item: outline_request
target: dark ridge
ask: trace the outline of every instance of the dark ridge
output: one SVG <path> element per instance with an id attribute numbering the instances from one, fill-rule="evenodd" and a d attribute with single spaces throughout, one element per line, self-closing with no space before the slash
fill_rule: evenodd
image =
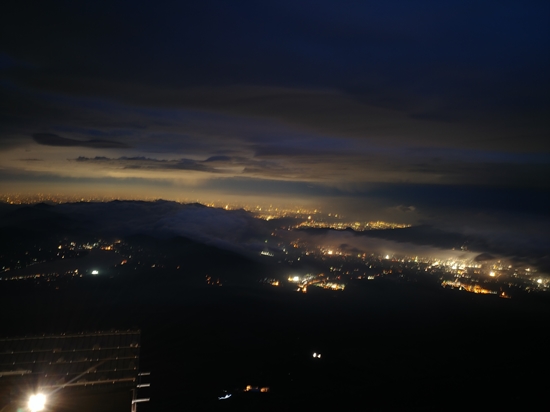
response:
<path id="1" fill-rule="evenodd" d="M 54 205 L 43 202 L 39 202 L 41 203 L 34 204 L 33 207 L 37 209 L 50 210 L 51 210 L 55 207 Z"/>
<path id="2" fill-rule="evenodd" d="M 31 206 L 25 206 L 9 212 L 0 217 L 0 226 L 9 227 L 15 232 L 22 230 L 26 230 L 36 232 L 47 232 L 55 234 L 70 233 L 76 233 L 83 228 L 82 224 L 76 220 L 63 214 L 57 212 L 54 206 L 43 203 Z"/>
<path id="3" fill-rule="evenodd" d="M 54 207 L 43 203 L 38 204 L 30 206 L 24 206 L 12 211 L 7 213 L 5 217 L 12 220 L 24 220 L 40 218 L 46 217 L 50 217 L 53 215 L 59 216 L 60 215 L 52 211 Z"/>
<path id="4" fill-rule="evenodd" d="M 197 202 L 192 202 L 194 203 L 188 203 L 182 204 L 184 206 L 197 207 L 201 208 L 205 208 L 209 207 L 205 205 Z"/>
<path id="5" fill-rule="evenodd" d="M 81 223 L 62 215 L 57 215 L 55 216 L 46 216 L 24 219 L 3 219 L 3 227 L 9 228 L 14 232 L 25 230 L 35 232 L 40 232 L 61 235 L 77 234 L 83 227 Z"/>

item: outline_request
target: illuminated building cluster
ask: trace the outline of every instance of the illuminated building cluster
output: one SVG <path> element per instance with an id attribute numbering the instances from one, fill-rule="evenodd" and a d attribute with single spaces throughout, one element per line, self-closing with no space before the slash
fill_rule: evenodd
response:
<path id="1" fill-rule="evenodd" d="M 477 284 L 469 284 L 463 283 L 456 281 L 443 281 L 442 284 L 443 288 L 448 287 L 455 289 L 462 290 L 473 293 L 480 294 L 497 294 L 497 292 L 492 290 L 486 289 L 482 287 Z"/>
<path id="2" fill-rule="evenodd" d="M 310 274 L 301 277 L 296 275 L 288 277 L 288 282 L 292 283 L 297 285 L 297 292 L 307 293 L 308 287 L 310 286 L 314 286 L 330 290 L 335 290 L 343 291 L 345 288 L 345 284 L 340 282 L 331 281 L 322 273 L 315 276 Z"/>
<path id="3" fill-rule="evenodd" d="M 34 204 L 44 202 L 57 204 L 66 203 L 89 202 L 108 202 L 118 200 L 137 200 L 154 201 L 159 199 L 141 196 L 108 196 L 90 195 L 82 196 L 62 194 L 47 194 L 37 193 L 33 194 L 13 193 L 0 195 L 0 202 L 16 205 Z"/>
<path id="4" fill-rule="evenodd" d="M 364 222 L 333 222 L 321 221 L 307 220 L 295 226 L 295 228 L 328 228 L 338 230 L 352 229 L 356 231 L 378 230 L 391 229 L 399 229 L 411 227 L 411 225 L 407 224 L 378 221 Z"/>
<path id="5" fill-rule="evenodd" d="M 319 282 L 311 284 L 317 287 L 320 287 L 324 289 L 335 290 L 344 290 L 345 288 L 345 284 L 341 283 L 329 282 Z"/>
<path id="6" fill-rule="evenodd" d="M 244 392 L 254 392 L 265 393 L 269 392 L 270 388 L 268 387 L 252 386 L 254 385 L 248 385 L 244 388 Z"/>

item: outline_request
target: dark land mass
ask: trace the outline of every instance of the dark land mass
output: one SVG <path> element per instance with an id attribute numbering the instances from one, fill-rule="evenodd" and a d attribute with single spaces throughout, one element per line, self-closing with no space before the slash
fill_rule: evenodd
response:
<path id="1" fill-rule="evenodd" d="M 550 303 L 545 296 L 529 294 L 511 300 L 442 289 L 429 282 L 404 282 L 392 275 L 370 282 L 353 280 L 343 292 L 312 288 L 304 295 L 287 286 L 275 287 L 260 282 L 261 278 L 285 275 L 292 268 L 273 259 L 260 261 L 180 236 L 161 239 L 150 235 L 138 234 L 120 238 L 136 257 L 97 276 L 62 277 L 53 281 L 20 280 L 0 282 L 0 321 L 2 337 L 69 332 L 135 328 L 141 330 L 141 351 L 140 370 L 151 372 L 150 403 L 140 404 L 137 411 L 294 410 L 427 411 L 477 409 L 533 409 L 545 401 L 549 365 L 545 352 Z M 111 407 L 98 408 L 91 393 L 58 392 L 59 399 L 66 395 L 65 411 L 76 411 L 73 405 L 82 402 L 78 410 L 118 411 L 128 398 L 128 392 L 113 394 Z M 246 385 L 269 387 L 269 392 L 243 392 Z M 33 239 L 33 232 L 11 233 L 21 241 Z M 213 286 L 204 280 L 209 277 L 223 286 Z M 7 233 L 3 233 L 3 247 L 7 247 Z M 311 357 L 314 352 L 323 354 L 321 359 Z M 62 230 L 46 236 L 62 236 Z M 227 400 L 217 398 L 232 393 Z"/>
<path id="2" fill-rule="evenodd" d="M 313 290 L 306 295 L 264 285 L 205 287 L 190 279 L 192 274 L 166 271 L 109 277 L 82 278 L 67 285 L 35 287 L 17 282 L 1 288 L 2 333 L 8 336 L 88 330 L 139 328 L 142 332 L 141 371 L 152 371 L 151 404 L 140 406 L 140 410 L 255 410 L 295 410 L 323 405 L 348 410 L 454 410 L 475 406 L 494 408 L 513 405 L 523 409 L 543 399 L 546 382 L 543 378 L 548 372 L 548 360 L 543 356 L 549 307 L 546 301 L 507 300 L 388 281 L 355 284 L 343 292 Z M 269 394 L 238 392 L 247 385 L 270 386 Z M 217 401 L 224 389 L 234 394 L 232 399 Z M 312 359 L 312 352 L 322 353 L 323 359 Z"/>

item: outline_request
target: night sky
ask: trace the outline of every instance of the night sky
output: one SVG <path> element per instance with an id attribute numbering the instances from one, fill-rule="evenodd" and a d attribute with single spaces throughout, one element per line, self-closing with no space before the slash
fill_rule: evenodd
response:
<path id="1" fill-rule="evenodd" d="M 321 1 L 69 2 L 19 1 L 4 5 L 0 18 L 0 182 L 2 194 L 35 193 L 138 198 L 189 199 L 310 205 L 360 218 L 432 225 L 465 233 L 482 233 L 518 246 L 546 249 L 549 229 L 550 123 L 550 3 L 541 1 L 337 1 Z"/>

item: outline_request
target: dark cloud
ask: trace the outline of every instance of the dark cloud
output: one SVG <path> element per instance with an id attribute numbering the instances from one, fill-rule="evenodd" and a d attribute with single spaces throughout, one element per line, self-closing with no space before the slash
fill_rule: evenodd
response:
<path id="1" fill-rule="evenodd" d="M 408 206 L 402 205 L 400 205 L 395 208 L 400 211 L 405 213 L 410 212 L 412 212 L 416 210 L 417 209 L 413 206 L 412 205 Z"/>
<path id="2" fill-rule="evenodd" d="M 167 4 L 150 7 L 144 2 L 130 12 L 124 3 L 87 7 L 77 5 L 61 10 L 53 10 L 38 3 L 30 9 L 14 6 L 6 11 L 5 34 L 20 27 L 30 29 L 4 46 L 10 55 L 56 67 L 67 67 L 73 72 L 134 79 L 144 82 L 183 85 L 201 83 L 242 84 L 246 82 L 258 84 L 310 84 L 352 90 L 361 95 L 373 94 L 371 98 L 403 105 L 413 99 L 427 106 L 481 97 L 482 103 L 496 105 L 510 102 L 503 99 L 522 86 L 527 96 L 533 91 L 531 98 L 543 96 L 543 90 L 536 91 L 536 80 L 541 79 L 549 59 L 535 51 L 546 50 L 548 45 L 547 17 L 549 13 L 548 5 L 538 2 L 501 5 L 485 2 L 474 7 L 468 3 L 453 1 L 440 5 L 424 1 L 413 6 L 393 1 L 383 4 L 347 2 L 340 4 L 321 2 L 314 8 L 288 1 L 260 4 L 245 2 L 231 6 L 215 1 L 203 5 Z M 510 84 L 502 84 L 501 79 L 510 76 L 511 71 L 519 76 Z M 39 39 L 31 34 L 34 28 L 44 34 Z M 85 53 L 67 53 L 79 46 Z M 152 56 L 152 62 L 143 62 L 142 55 Z M 486 82 L 486 90 L 477 91 L 479 84 Z M 537 74 L 532 78 L 526 78 L 525 73 Z M 381 89 L 387 90 L 381 97 Z"/>
<path id="3" fill-rule="evenodd" d="M 175 160 L 157 159 L 145 157 L 128 157 L 110 158 L 102 156 L 97 156 L 93 158 L 79 156 L 75 161 L 81 163 L 101 165 L 103 167 L 109 166 L 113 168 L 143 170 L 152 170 L 163 171 L 184 170 L 197 171 L 218 174 L 218 173 L 257 176 L 261 176 L 267 178 L 287 178 L 293 175 L 297 175 L 297 172 L 280 165 L 272 161 L 258 160 L 241 157 L 221 156 L 215 156 L 202 161 L 184 158 Z"/>
<path id="4" fill-rule="evenodd" d="M 205 160 L 204 162 L 227 162 L 231 161 L 231 157 L 223 155 L 220 155 L 216 156 L 212 156 Z"/>
<path id="5" fill-rule="evenodd" d="M 220 173 L 220 170 L 207 166 L 200 162 L 190 159 L 168 160 L 162 160 L 143 157 L 122 157 L 114 159 L 100 156 L 98 157 L 91 158 L 80 156 L 74 160 L 81 163 L 91 163 L 99 165 L 103 167 L 108 166 L 115 168 L 131 169 L 150 170 L 188 170 L 215 173 Z"/>
<path id="6" fill-rule="evenodd" d="M 337 90 L 324 90 L 250 86 L 240 86 L 177 88 L 164 88 L 156 86 L 86 78 L 71 78 L 60 84 L 58 79 L 51 79 L 51 87 L 47 77 L 40 77 L 40 84 L 30 85 L 44 90 L 59 89 L 63 93 L 77 93 L 85 96 L 115 99 L 126 104 L 171 109 L 175 108 L 223 113 L 232 115 L 272 119 L 302 131 L 328 136 L 344 137 L 358 139 L 378 145 L 427 146 L 492 150 L 496 149 L 521 151 L 548 150 L 545 140 L 548 135 L 548 125 L 543 122 L 544 117 L 518 120 L 512 125 L 510 117 L 486 116 L 484 121 L 473 119 L 450 123 L 412 116 L 408 111 L 367 103 L 350 94 Z M 529 135 L 519 143 L 517 137 Z"/>
<path id="7" fill-rule="evenodd" d="M 437 211 L 452 210 L 458 213 L 462 211 L 465 215 L 464 219 L 473 219 L 476 213 L 487 211 L 494 213 L 502 213 L 530 215 L 543 217 L 547 218 L 547 204 L 550 194 L 547 188 L 513 187 L 490 185 L 433 185 L 399 183 L 395 184 L 375 184 L 365 188 L 363 196 L 381 198 L 396 204 L 414 204 L 417 209 L 428 210 L 437 215 Z"/>
<path id="8" fill-rule="evenodd" d="M 55 134 L 45 133 L 33 133 L 33 138 L 38 144 L 50 146 L 77 147 L 100 148 L 118 148 L 116 149 L 130 148 L 126 144 L 114 141 L 100 140 L 95 140 L 81 141 L 62 137 Z"/>
<path id="9" fill-rule="evenodd" d="M 495 6 L 489 2 L 476 5 L 453 0 L 441 6 L 425 0 L 413 6 L 396 0 L 384 4 L 344 2 L 345 6 L 321 2 L 314 8 L 288 1 L 262 4 L 246 2 L 231 6 L 216 1 L 205 4 L 169 4 L 150 6 L 145 2 L 129 10 L 125 3 L 96 6 L 75 5 L 57 10 L 36 2 L 31 8 L 14 4 L 5 13 L 0 51 L 7 65 L 2 77 L 32 99 L 37 90 L 60 95 L 85 96 L 119 101 L 132 106 L 216 111 L 229 114 L 266 117 L 320 133 L 409 146 L 413 142 L 432 145 L 530 151 L 544 149 L 548 134 L 548 73 L 550 62 L 546 54 L 550 41 L 547 24 L 550 8 L 540 1 Z M 530 136 L 518 143 L 517 136 Z"/>

